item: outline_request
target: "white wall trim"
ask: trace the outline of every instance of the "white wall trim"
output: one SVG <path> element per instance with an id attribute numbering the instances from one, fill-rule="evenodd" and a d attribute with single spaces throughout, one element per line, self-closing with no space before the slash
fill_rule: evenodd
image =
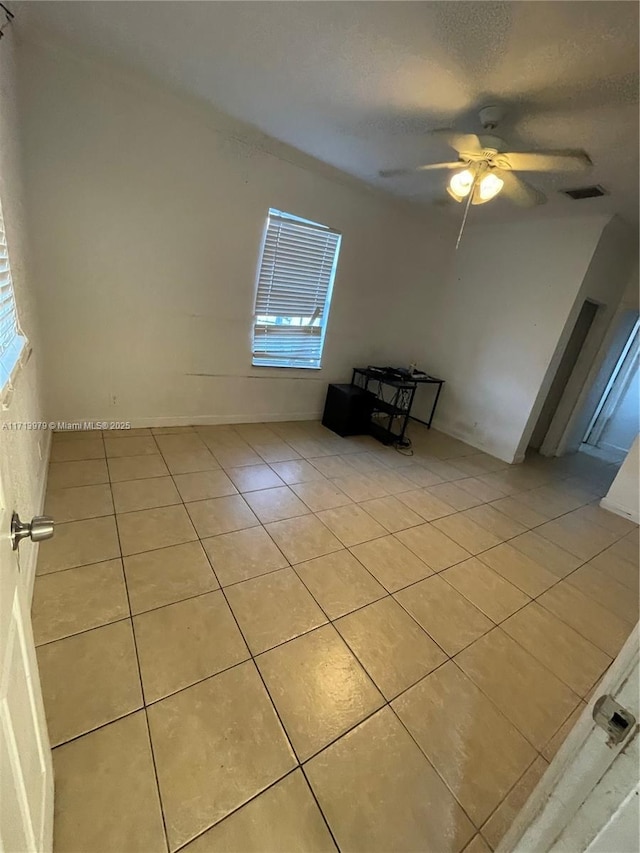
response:
<path id="1" fill-rule="evenodd" d="M 601 507 L 607 510 L 632 521 L 637 524 L 640 524 L 640 513 L 634 511 L 624 507 L 616 502 L 609 499 L 608 497 L 604 497 L 600 502 Z"/>

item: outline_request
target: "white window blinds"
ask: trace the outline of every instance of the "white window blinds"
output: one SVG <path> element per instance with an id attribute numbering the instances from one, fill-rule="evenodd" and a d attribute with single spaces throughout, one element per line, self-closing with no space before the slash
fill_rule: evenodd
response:
<path id="1" fill-rule="evenodd" d="M 10 383 L 26 342 L 19 329 L 9 261 L 2 209 L 0 204 L 0 393 L 3 397 L 10 387 Z"/>
<path id="2" fill-rule="evenodd" d="M 319 368 L 341 238 L 340 233 L 325 226 L 270 209 L 261 257 L 254 316 L 253 365 L 305 368 Z"/>

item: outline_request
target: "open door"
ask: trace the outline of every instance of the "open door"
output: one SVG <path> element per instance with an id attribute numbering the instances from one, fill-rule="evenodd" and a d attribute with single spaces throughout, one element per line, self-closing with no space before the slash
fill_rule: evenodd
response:
<path id="1" fill-rule="evenodd" d="M 0 853 L 49 853 L 52 848 L 53 824 L 53 775 L 51 755 L 40 686 L 26 592 L 20 572 L 18 551 L 11 548 L 11 519 L 14 506 L 11 481 L 6 471 L 0 470 Z"/>
<path id="2" fill-rule="evenodd" d="M 638 769 L 640 757 L 638 723 L 640 718 L 639 661 L 639 630 L 636 626 L 618 656 L 597 687 L 578 721 L 497 849 L 496 853 L 612 853 L 635 853 L 639 848 L 640 787 Z"/>

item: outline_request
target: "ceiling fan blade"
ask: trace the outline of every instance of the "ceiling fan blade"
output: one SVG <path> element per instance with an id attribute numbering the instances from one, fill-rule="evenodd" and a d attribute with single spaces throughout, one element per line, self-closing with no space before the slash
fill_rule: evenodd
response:
<path id="1" fill-rule="evenodd" d="M 593 163 L 583 150 L 565 149 L 567 150 L 551 150 L 532 152 L 515 152 L 505 153 L 500 156 L 507 158 L 512 169 L 518 171 L 569 171 L 574 172 L 588 170 Z"/>
<path id="2" fill-rule="evenodd" d="M 504 183 L 500 193 L 518 205 L 524 207 L 532 207 L 546 202 L 546 196 L 541 192 L 526 182 L 510 171 L 498 170 L 494 170 L 496 175 L 500 177 Z"/>
<path id="3" fill-rule="evenodd" d="M 429 134 L 444 140 L 448 145 L 459 153 L 472 153 L 476 154 L 482 152 L 483 146 L 477 135 L 473 134 L 463 134 L 445 129 L 435 129 Z"/>
<path id="4" fill-rule="evenodd" d="M 447 162 L 421 165 L 413 168 L 405 168 L 386 170 L 379 171 L 379 177 L 391 177 L 414 174 L 418 172 L 432 170 L 462 168 L 466 164 L 462 161 L 457 161 L 453 162 Z"/>

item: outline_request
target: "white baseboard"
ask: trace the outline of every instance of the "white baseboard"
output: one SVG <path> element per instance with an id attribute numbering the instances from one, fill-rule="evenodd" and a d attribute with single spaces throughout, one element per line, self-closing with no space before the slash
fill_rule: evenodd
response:
<path id="1" fill-rule="evenodd" d="M 605 497 L 600 500 L 600 506 L 605 509 L 618 515 L 628 519 L 637 524 L 640 524 L 640 514 L 637 509 L 633 508 L 631 509 L 622 506 L 611 500 Z"/>
<path id="2" fill-rule="evenodd" d="M 72 425 L 83 424 L 95 424 L 99 422 L 113 424 L 126 422 L 131 424 L 132 428 L 193 426 L 232 424 L 238 424 L 318 420 L 323 416 L 321 411 L 308 412 L 257 414 L 213 415 L 168 416 L 160 417 L 136 417 L 129 419 L 111 417 L 107 418 L 84 417 L 78 418 L 52 419 L 52 423 Z"/>

